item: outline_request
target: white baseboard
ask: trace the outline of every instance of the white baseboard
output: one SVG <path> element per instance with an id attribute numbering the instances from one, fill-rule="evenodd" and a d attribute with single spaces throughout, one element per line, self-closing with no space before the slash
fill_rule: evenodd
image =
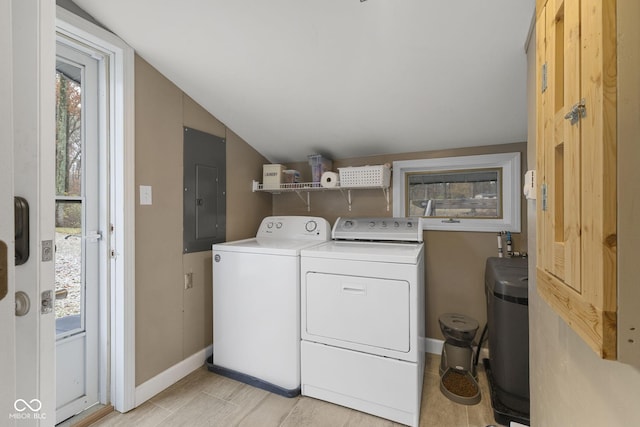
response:
<path id="1" fill-rule="evenodd" d="M 135 407 L 141 406 L 140 405 L 186 376 L 203 365 L 208 357 L 213 353 L 212 345 L 196 353 L 157 375 L 135 388 Z"/>
<path id="2" fill-rule="evenodd" d="M 425 341 L 426 346 L 425 344 L 426 353 L 436 354 L 438 355 L 442 354 L 442 349 L 445 341 L 441 340 L 432 338 L 426 338 Z"/>

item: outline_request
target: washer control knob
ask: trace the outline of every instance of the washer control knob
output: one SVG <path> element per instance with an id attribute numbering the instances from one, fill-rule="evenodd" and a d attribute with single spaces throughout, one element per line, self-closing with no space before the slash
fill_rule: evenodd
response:
<path id="1" fill-rule="evenodd" d="M 274 226 L 273 222 L 269 222 L 268 224 L 267 222 L 267 228 L 269 229 L 273 228 L 273 224 Z"/>
<path id="2" fill-rule="evenodd" d="M 307 232 L 312 232 L 316 230 L 317 229 L 317 225 L 316 221 L 312 220 L 310 221 L 309 221 L 305 224 L 305 228 Z"/>
<path id="3" fill-rule="evenodd" d="M 370 221 L 369 223 L 369 227 L 371 227 L 371 228 L 375 227 L 376 224 L 375 221 Z"/>
<path id="4" fill-rule="evenodd" d="M 344 224 L 344 228 L 352 228 L 354 225 L 353 221 L 349 220 L 346 220 Z"/>
<path id="5" fill-rule="evenodd" d="M 398 221 L 394 221 L 394 227 L 397 228 L 401 225 L 399 223 Z"/>
<path id="6" fill-rule="evenodd" d="M 276 224 L 276 228 L 279 229 L 281 229 L 283 225 L 282 222 L 277 222 Z"/>

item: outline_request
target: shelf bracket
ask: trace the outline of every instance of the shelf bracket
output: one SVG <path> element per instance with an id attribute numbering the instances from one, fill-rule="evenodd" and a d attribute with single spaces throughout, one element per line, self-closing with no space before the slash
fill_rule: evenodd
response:
<path id="1" fill-rule="evenodd" d="M 345 189 L 341 188 L 338 188 L 345 200 L 348 204 L 348 210 L 351 211 L 351 202 L 352 204 L 351 197 L 351 192 L 348 188 L 345 193 Z"/>
<path id="2" fill-rule="evenodd" d="M 381 188 L 386 204 L 386 210 L 389 211 L 390 209 L 390 194 L 389 189 L 390 188 L 386 187 L 385 188 Z M 352 198 L 351 189 L 347 189 L 347 193 L 345 197 L 347 201 L 348 205 L 348 210 L 352 212 Z M 341 188 L 341 192 L 344 194 L 344 193 Z"/>
<path id="3" fill-rule="evenodd" d="M 386 208 L 387 212 L 389 211 L 390 207 L 390 195 L 389 188 L 387 187 L 383 187 L 382 189 L 386 202 Z"/>
<path id="4" fill-rule="evenodd" d="M 306 193 L 306 199 L 301 195 L 301 191 L 295 191 L 295 193 L 302 201 L 302 202 L 306 204 L 307 210 L 309 213 L 310 211 L 310 193 L 309 191 L 303 192 Z"/>

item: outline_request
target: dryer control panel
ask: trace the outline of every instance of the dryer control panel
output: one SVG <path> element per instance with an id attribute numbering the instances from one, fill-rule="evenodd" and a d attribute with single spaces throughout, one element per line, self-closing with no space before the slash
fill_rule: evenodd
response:
<path id="1" fill-rule="evenodd" d="M 371 218 L 345 218 L 339 217 L 333 227 L 332 235 L 333 239 L 354 240 L 404 241 L 411 242 L 423 242 L 423 230 L 421 218 L 395 217 Z"/>
<path id="2" fill-rule="evenodd" d="M 320 217 L 302 216 L 270 216 L 264 218 L 258 230 L 256 237 L 262 238 L 266 237 L 273 238 L 299 240 L 297 239 L 326 241 L 330 239 L 330 225 L 326 219 Z"/>

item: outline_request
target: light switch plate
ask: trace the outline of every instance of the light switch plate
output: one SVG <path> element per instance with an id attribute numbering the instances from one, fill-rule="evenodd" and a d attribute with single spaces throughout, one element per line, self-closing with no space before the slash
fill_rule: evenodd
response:
<path id="1" fill-rule="evenodd" d="M 140 205 L 152 205 L 152 186 L 140 185 L 139 189 L 140 197 Z"/>

